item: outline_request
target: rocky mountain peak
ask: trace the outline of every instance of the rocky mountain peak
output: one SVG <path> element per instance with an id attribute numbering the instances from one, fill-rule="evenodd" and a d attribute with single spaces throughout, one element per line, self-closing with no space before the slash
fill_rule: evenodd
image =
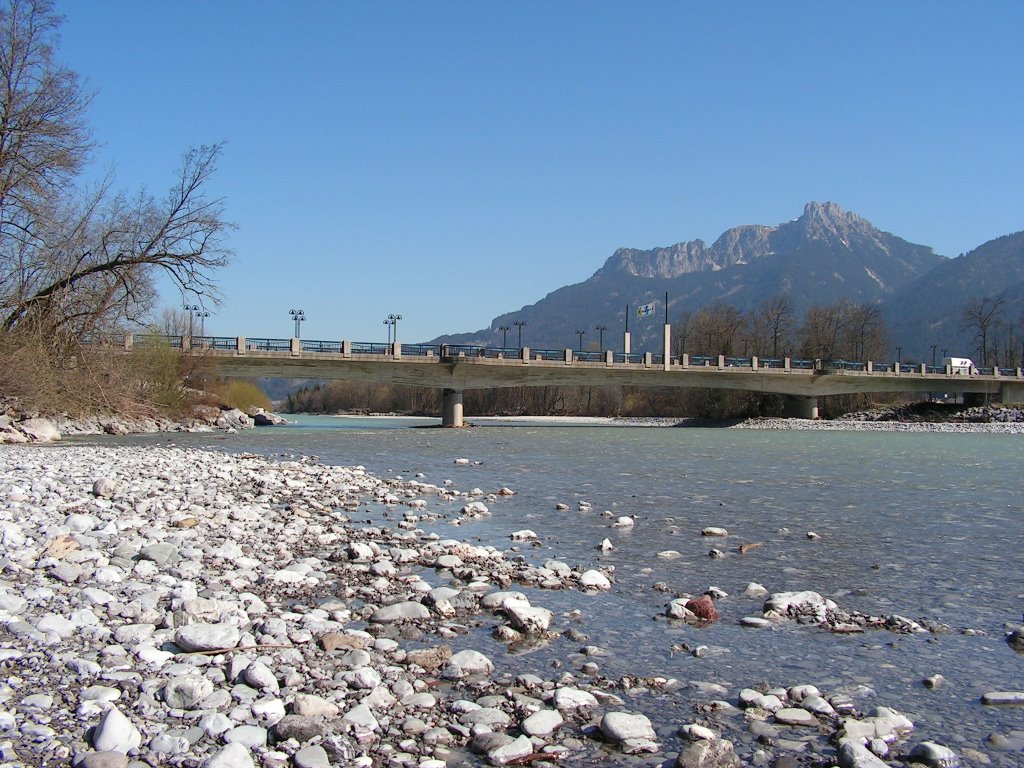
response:
<path id="1" fill-rule="evenodd" d="M 874 227 L 866 220 L 854 213 L 845 211 L 838 205 L 832 202 L 817 203 L 812 201 L 805 205 L 803 215 L 795 222 L 810 239 L 830 239 L 836 237 L 842 237 L 846 234 L 853 231 L 861 232 L 874 231 Z"/>

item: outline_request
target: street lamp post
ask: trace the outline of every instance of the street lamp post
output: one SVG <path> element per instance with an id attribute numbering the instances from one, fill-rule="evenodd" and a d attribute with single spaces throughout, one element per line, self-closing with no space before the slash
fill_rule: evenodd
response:
<path id="1" fill-rule="evenodd" d="M 898 346 L 896 347 L 897 355 L 897 365 L 901 364 L 902 350 L 902 346 Z"/>
<path id="2" fill-rule="evenodd" d="M 517 327 L 518 331 L 518 344 L 519 348 L 522 348 L 522 328 L 526 325 L 525 321 L 517 320 L 513 322 L 513 325 Z"/>
<path id="3" fill-rule="evenodd" d="M 603 334 L 605 330 L 608 330 L 607 326 L 602 325 L 598 325 L 594 327 L 599 333 L 599 346 L 601 351 L 604 351 L 603 340 Z"/>
<path id="4" fill-rule="evenodd" d="M 210 317 L 211 313 L 205 310 L 195 312 L 195 316 L 200 319 L 200 337 L 205 337 L 205 318 Z"/>
<path id="5" fill-rule="evenodd" d="M 302 309 L 291 309 L 288 313 L 292 316 L 295 325 L 294 334 L 294 338 L 300 338 L 300 324 L 307 319 Z"/>
<path id="6" fill-rule="evenodd" d="M 931 344 L 932 358 L 932 366 L 934 367 L 936 364 L 936 358 L 937 344 Z"/>
<path id="7" fill-rule="evenodd" d="M 503 336 L 502 345 L 502 349 L 505 349 L 507 346 L 507 332 L 512 329 L 508 326 L 503 325 L 499 326 L 498 330 L 502 332 Z"/>
<path id="8" fill-rule="evenodd" d="M 579 339 L 579 351 L 582 351 L 582 343 L 583 335 L 584 335 L 586 331 L 584 330 L 576 330 L 576 334 L 578 335 Z"/>
<path id="9" fill-rule="evenodd" d="M 398 314 L 389 314 L 388 319 L 394 327 L 393 341 L 396 345 L 398 342 L 398 336 L 397 327 L 398 321 L 402 319 L 402 315 Z"/>
<path id="10" fill-rule="evenodd" d="M 193 334 L 193 325 L 194 313 L 198 312 L 201 308 L 197 305 L 191 305 L 185 304 L 183 309 L 189 313 L 189 329 L 188 333 L 190 340 Z"/>
<path id="11" fill-rule="evenodd" d="M 394 325 L 394 321 L 390 319 L 386 319 L 382 322 L 387 326 L 387 342 L 389 346 L 391 343 L 391 336 L 392 326 Z"/>

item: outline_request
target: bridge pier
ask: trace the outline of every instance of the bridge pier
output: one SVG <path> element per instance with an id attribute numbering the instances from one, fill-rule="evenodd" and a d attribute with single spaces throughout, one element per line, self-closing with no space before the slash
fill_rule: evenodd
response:
<path id="1" fill-rule="evenodd" d="M 800 396 L 793 396 L 787 395 L 784 400 L 784 408 L 783 415 L 788 418 L 798 418 L 816 420 L 819 418 L 819 411 L 816 397 Z"/>
<path id="2" fill-rule="evenodd" d="M 1024 402 L 1024 383 L 1016 383 L 1006 382 L 1001 384 L 1000 389 L 1000 402 L 1005 404 L 1010 403 L 1020 403 Z M 1020 369 L 1018 369 L 1018 376 L 1020 376 Z"/>
<path id="3" fill-rule="evenodd" d="M 457 390 L 445 388 L 442 393 L 442 427 L 463 427 L 463 394 L 461 390 Z"/>

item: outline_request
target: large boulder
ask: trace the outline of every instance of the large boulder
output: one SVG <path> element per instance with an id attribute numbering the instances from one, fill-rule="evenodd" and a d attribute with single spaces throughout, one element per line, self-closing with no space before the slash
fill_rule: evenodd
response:
<path id="1" fill-rule="evenodd" d="M 54 423 L 48 419 L 40 417 L 35 417 L 22 420 L 16 423 L 16 428 L 33 442 L 49 442 L 61 439 L 61 434 Z"/>

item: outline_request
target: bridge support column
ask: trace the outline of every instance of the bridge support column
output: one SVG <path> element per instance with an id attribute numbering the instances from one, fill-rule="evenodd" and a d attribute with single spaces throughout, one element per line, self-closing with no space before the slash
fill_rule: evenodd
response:
<path id="1" fill-rule="evenodd" d="M 819 413 L 817 401 L 816 397 L 798 396 L 786 396 L 784 402 L 784 416 L 788 418 L 798 418 L 815 420 L 819 418 Z"/>
<path id="2" fill-rule="evenodd" d="M 463 427 L 463 394 L 461 390 L 448 389 L 444 389 L 442 395 L 442 427 Z"/>
<path id="3" fill-rule="evenodd" d="M 1024 382 L 1004 382 L 1000 386 L 1000 402 L 1004 403 L 1020 403 L 1024 402 Z"/>

